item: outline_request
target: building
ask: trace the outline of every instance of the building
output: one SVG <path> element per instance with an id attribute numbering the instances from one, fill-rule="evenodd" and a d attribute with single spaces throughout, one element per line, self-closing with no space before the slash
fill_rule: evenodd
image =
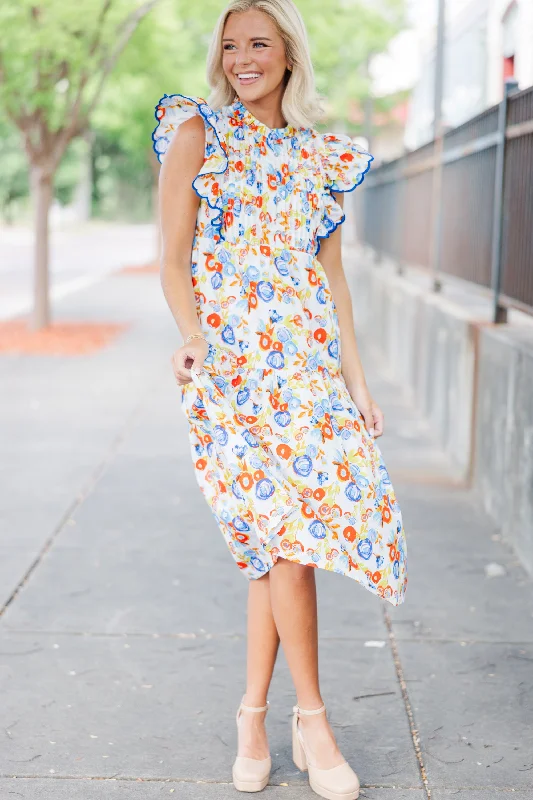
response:
<path id="1" fill-rule="evenodd" d="M 516 78 L 520 89 L 533 85 L 533 0 L 447 0 L 443 111 L 445 125 L 455 127 L 501 100 L 505 78 Z M 415 149 L 431 139 L 433 134 L 433 103 L 435 64 L 436 14 L 437 0 L 433 0 L 428 14 L 428 0 L 418 0 L 412 4 L 412 17 L 419 53 L 419 73 L 413 89 L 404 136 L 404 143 L 407 149 Z M 422 11 L 423 4 L 425 13 L 417 14 L 417 7 Z"/>

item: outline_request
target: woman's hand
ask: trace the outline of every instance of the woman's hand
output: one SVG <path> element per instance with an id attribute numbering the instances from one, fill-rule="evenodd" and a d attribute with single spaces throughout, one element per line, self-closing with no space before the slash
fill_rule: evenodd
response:
<path id="1" fill-rule="evenodd" d="M 175 377 L 178 385 L 182 386 L 192 381 L 191 370 L 200 371 L 208 354 L 208 343 L 203 339 L 195 338 L 175 351 L 171 359 Z"/>
<path id="2" fill-rule="evenodd" d="M 351 383 L 346 379 L 346 384 L 351 397 L 364 419 L 366 427 L 370 435 L 377 438 L 383 435 L 384 417 L 383 413 L 379 407 L 374 401 L 371 396 L 366 383 L 360 384 Z"/>

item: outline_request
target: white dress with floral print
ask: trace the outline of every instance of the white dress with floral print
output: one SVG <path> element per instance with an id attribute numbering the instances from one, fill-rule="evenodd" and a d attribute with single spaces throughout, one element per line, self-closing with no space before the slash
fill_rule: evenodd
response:
<path id="1" fill-rule="evenodd" d="M 232 555 L 247 578 L 259 578 L 274 565 L 278 557 L 350 576 L 374 593 L 397 605 L 403 602 L 407 583 L 406 548 L 401 511 L 377 443 L 369 434 L 341 374 L 339 324 L 327 277 L 317 256 L 322 238 L 327 238 L 344 219 L 343 211 L 330 192 L 351 192 L 362 180 L 373 158 L 342 134 L 321 134 L 311 128 L 269 128 L 255 118 L 238 99 L 215 113 L 202 99 L 177 94 L 163 97 L 156 107 L 157 126 L 153 134 L 154 150 L 162 162 L 172 136 L 183 121 L 198 113 L 206 123 L 205 162 L 192 184 L 200 200 L 192 254 L 192 277 L 200 325 L 209 342 L 209 353 L 202 372 L 182 389 L 182 406 L 189 422 L 191 449 L 199 485 L 217 520 Z"/>

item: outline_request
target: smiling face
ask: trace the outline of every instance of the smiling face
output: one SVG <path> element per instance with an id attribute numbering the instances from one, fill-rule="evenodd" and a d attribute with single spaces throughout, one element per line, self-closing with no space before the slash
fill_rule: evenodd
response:
<path id="1" fill-rule="evenodd" d="M 243 13 L 231 13 L 226 21 L 223 36 L 223 68 L 227 78 L 242 101 L 254 103 L 277 90 L 281 96 L 284 88 L 283 80 L 288 66 L 284 42 L 275 24 L 268 15 L 255 8 Z"/>

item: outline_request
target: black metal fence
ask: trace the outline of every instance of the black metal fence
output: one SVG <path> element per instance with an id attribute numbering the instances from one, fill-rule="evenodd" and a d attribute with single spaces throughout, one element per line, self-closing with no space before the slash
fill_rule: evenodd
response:
<path id="1" fill-rule="evenodd" d="M 493 291 L 495 321 L 505 321 L 507 306 L 514 306 L 533 314 L 533 87 L 521 92 L 512 92 L 513 84 L 508 84 L 505 98 L 500 105 L 491 108 L 455 129 L 448 131 L 440 141 L 432 142 L 391 162 L 371 170 L 355 196 L 359 238 L 379 253 L 391 256 L 400 266 L 408 263 L 433 271 L 436 289 L 447 274 L 472 282 Z"/>

